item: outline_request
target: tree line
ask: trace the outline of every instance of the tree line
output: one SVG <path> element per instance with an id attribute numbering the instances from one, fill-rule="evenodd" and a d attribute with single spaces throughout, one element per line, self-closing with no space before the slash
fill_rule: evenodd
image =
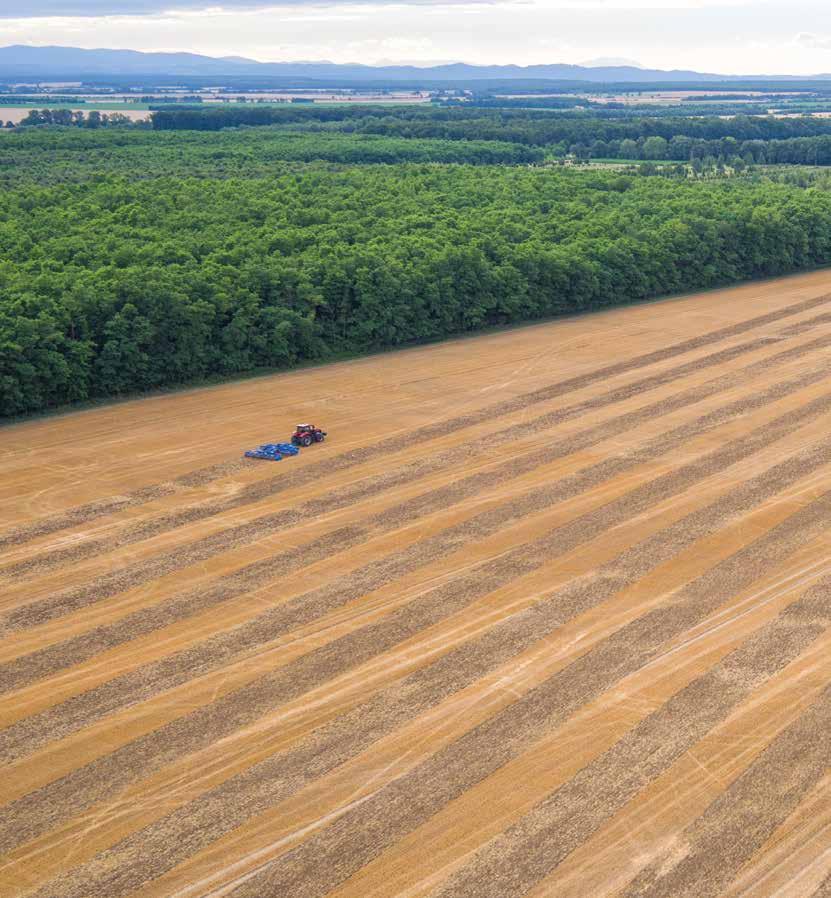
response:
<path id="1" fill-rule="evenodd" d="M 206 159 L 235 160 L 247 170 L 274 160 L 325 161 L 342 163 L 453 162 L 479 164 L 527 164 L 541 161 L 545 156 L 562 157 L 571 154 L 581 160 L 604 159 L 693 162 L 720 161 L 737 168 L 755 164 L 831 165 L 831 122 L 824 119 L 787 119 L 741 116 L 730 119 L 692 117 L 655 120 L 636 117 L 613 123 L 590 117 L 565 117 L 528 111 L 482 115 L 480 110 L 404 109 L 383 112 L 377 107 L 304 107 L 300 109 L 272 107 L 194 109 L 183 107 L 153 111 L 153 126 L 158 136 L 148 142 L 160 150 L 146 156 L 147 165 L 177 162 L 169 141 L 178 141 L 190 160 L 203 171 L 212 170 Z M 32 110 L 23 125 L 75 125 L 84 130 L 120 129 L 128 120 L 122 114 L 61 110 Z M 200 132 L 218 130 L 208 144 L 186 135 Z M 258 158 L 247 157 L 243 147 L 256 145 Z M 52 140 L 43 145 L 47 152 L 66 144 Z M 273 119 L 279 123 L 264 127 L 249 127 Z M 242 136 L 228 139 L 228 131 L 236 131 Z M 5 173 L 0 155 L 0 179 Z M 127 146 L 126 140 L 109 146 Z M 251 136 L 257 130 L 263 137 Z"/>
<path id="2" fill-rule="evenodd" d="M 105 127 L 128 127 L 143 124 L 134 121 L 128 116 L 117 111 L 110 112 L 75 110 L 68 108 L 44 108 L 42 109 L 31 109 L 19 124 L 23 127 L 49 125 L 95 129 Z"/>
<path id="3" fill-rule="evenodd" d="M 543 146 L 565 142 L 569 144 L 630 139 L 638 140 L 656 136 L 669 141 L 676 136 L 713 140 L 731 137 L 739 141 L 783 139 L 831 134 L 831 120 L 807 116 L 784 118 L 769 116 L 736 115 L 728 118 L 672 114 L 662 117 L 627 114 L 614 118 L 604 117 L 599 110 L 554 112 L 530 109 L 494 109 L 421 106 L 417 107 L 335 106 L 310 105 L 273 107 L 263 106 L 183 107 L 154 110 L 151 115 L 153 128 L 157 130 L 220 130 L 233 127 L 267 125 L 293 125 L 310 130 L 338 130 L 348 133 L 368 133 L 394 137 L 469 140 L 496 140 Z"/>
<path id="4" fill-rule="evenodd" d="M 285 162 L 323 161 L 341 165 L 362 164 L 436 163 L 516 165 L 538 163 L 546 156 L 542 149 L 498 141 L 446 141 L 435 139 L 410 139 L 335 133 L 312 134 L 263 128 L 224 131 L 207 135 L 202 132 L 158 132 L 136 129 L 29 129 L 0 134 L 0 184 L 24 180 L 52 183 L 93 179 L 109 173 L 144 179 L 167 175 L 207 178 L 263 177 L 284 172 Z"/>
<path id="5" fill-rule="evenodd" d="M 140 159 L 133 173 L 64 183 L 8 182 L 0 197 L 0 413 L 9 416 L 92 398 L 122 395 L 196 380 L 398 346 L 497 325 L 586 310 L 826 263 L 831 259 L 831 193 L 758 179 L 695 181 L 625 176 L 618 173 L 501 166 L 276 164 L 267 176 L 218 178 L 142 177 Z"/>
<path id="6" fill-rule="evenodd" d="M 719 159 L 735 163 L 738 159 L 742 165 L 775 164 L 831 165 L 831 135 L 773 140 L 752 140 L 740 141 L 730 136 L 712 141 L 677 135 L 668 140 L 659 136 L 609 141 L 595 140 L 591 144 L 579 143 L 567 145 L 564 141 L 550 148 L 554 155 L 572 154 L 579 159 L 612 159 L 690 161 L 712 159 Z"/>

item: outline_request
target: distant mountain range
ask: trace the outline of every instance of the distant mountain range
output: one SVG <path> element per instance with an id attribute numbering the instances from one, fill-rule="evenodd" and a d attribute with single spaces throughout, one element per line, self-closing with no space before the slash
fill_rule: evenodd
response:
<path id="1" fill-rule="evenodd" d="M 805 80 L 830 80 L 831 75 L 819 75 L 809 79 L 786 76 L 730 76 L 681 70 L 661 71 L 630 65 L 474 65 L 459 63 L 421 67 L 406 65 L 373 66 L 324 62 L 263 63 L 240 57 L 217 58 L 189 53 L 147 53 L 130 50 L 97 49 L 91 50 L 57 46 L 45 47 L 17 45 L 0 48 L 0 79 L 8 81 L 87 80 L 159 77 L 165 76 L 205 79 L 238 78 L 260 78 L 275 82 L 307 83 L 312 86 L 358 83 L 364 85 L 428 84 L 509 81 L 537 82 L 554 81 L 605 83 L 700 83 Z"/>

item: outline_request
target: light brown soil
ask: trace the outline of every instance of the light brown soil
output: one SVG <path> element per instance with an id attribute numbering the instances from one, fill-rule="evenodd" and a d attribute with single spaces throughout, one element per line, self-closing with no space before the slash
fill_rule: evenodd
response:
<path id="1" fill-rule="evenodd" d="M 37 106 L 0 106 L 0 119 L 4 124 L 9 121 L 16 124 L 22 121 L 32 109 L 51 108 L 48 99 L 45 98 L 42 104 Z M 106 114 L 117 112 L 135 121 L 140 121 L 149 118 L 150 114 L 149 110 L 135 110 L 126 106 L 122 109 L 113 109 L 108 107 L 100 111 Z M 95 103 L 78 107 L 77 111 L 85 112 L 96 111 Z"/>
<path id="2" fill-rule="evenodd" d="M 0 897 L 216 896 L 302 898 L 597 896 L 813 895 L 829 885 L 831 854 L 827 738 L 831 717 L 831 445 L 831 273 L 822 272 L 293 373 L 80 412 L 0 430 Z M 285 437 L 299 419 L 323 424 L 331 439 L 279 464 L 243 461 L 242 449 Z"/>

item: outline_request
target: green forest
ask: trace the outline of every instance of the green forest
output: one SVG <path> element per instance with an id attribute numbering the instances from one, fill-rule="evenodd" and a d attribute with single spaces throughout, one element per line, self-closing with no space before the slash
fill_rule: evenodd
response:
<path id="1" fill-rule="evenodd" d="M 434 162 L 484 164 L 522 164 L 573 156 L 579 160 L 606 159 L 692 163 L 715 159 L 742 168 L 748 165 L 831 165 L 831 120 L 819 117 L 729 116 L 691 114 L 656 116 L 630 112 L 610 119 L 605 110 L 555 112 L 535 110 L 464 108 L 297 105 L 240 105 L 204 107 L 171 104 L 151 111 L 152 121 L 132 123 L 123 114 L 63 109 L 32 110 L 0 153 L 0 179 L 12 169 L 40 167 L 46 180 L 100 165 L 140 177 L 179 170 L 183 163 L 197 171 L 211 170 L 213 163 L 222 159 L 251 173 L 274 161 L 328 161 L 346 163 Z M 86 136 L 58 136 L 54 125 L 94 132 Z M 213 132 L 209 141 L 200 133 Z"/>
<path id="2" fill-rule="evenodd" d="M 384 115 L 334 119 L 337 128 L 310 132 L 308 118 L 278 127 L 230 129 L 213 132 L 43 126 L 0 133 L 0 412 L 13 417 L 77 402 L 357 354 L 503 325 L 599 308 L 828 263 L 831 258 L 831 193 L 821 176 L 791 183 L 755 173 L 736 177 L 658 177 L 600 168 L 584 169 L 540 165 L 543 149 L 530 142 L 494 138 L 472 126 L 468 138 L 436 134 L 342 130 L 345 121 L 385 121 Z M 456 121 L 443 109 L 436 126 L 478 123 L 475 115 Z M 788 122 L 786 141 L 813 139 Z M 404 114 L 398 124 L 421 118 Z"/>
<path id="3" fill-rule="evenodd" d="M 493 139 L 539 146 L 560 142 L 636 139 L 659 135 L 668 140 L 677 135 L 709 140 L 732 137 L 738 140 L 770 140 L 831 134 L 831 120 L 815 117 L 778 118 L 773 116 L 734 115 L 726 119 L 715 114 L 703 115 L 682 114 L 678 107 L 669 108 L 664 115 L 647 115 L 619 110 L 564 111 L 558 112 L 529 109 L 488 109 L 472 106 L 441 108 L 426 106 L 385 108 L 355 105 L 330 106 L 310 104 L 306 105 L 263 106 L 251 105 L 192 107 L 185 105 L 155 109 L 151 118 L 155 130 L 190 130 L 215 131 L 230 127 L 295 124 L 308 128 L 319 127 L 389 136 L 454 139 Z"/>
<path id="4" fill-rule="evenodd" d="M 283 161 L 325 161 L 350 164 L 420 162 L 486 164 L 527 164 L 541 161 L 545 154 L 541 149 L 505 142 L 482 140 L 456 141 L 436 139 L 410 139 L 334 133 L 312 134 L 263 128 L 229 130 L 207 136 L 198 132 L 159 133 L 140 129 L 112 129 L 90 130 L 33 128 L 0 134 L 0 183 L 19 181 L 38 181 L 49 184 L 59 181 L 81 180 L 106 174 L 120 174 L 131 179 L 163 176 L 198 177 L 246 176 L 259 177 L 284 172 Z"/>

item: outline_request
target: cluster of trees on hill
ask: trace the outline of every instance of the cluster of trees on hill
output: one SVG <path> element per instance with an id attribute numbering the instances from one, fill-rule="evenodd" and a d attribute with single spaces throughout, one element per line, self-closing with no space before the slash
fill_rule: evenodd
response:
<path id="1" fill-rule="evenodd" d="M 783 164 L 831 165 L 831 136 L 819 136 L 766 141 L 749 141 L 742 144 L 740 150 L 746 159 L 752 159 L 755 163 Z"/>
<path id="2" fill-rule="evenodd" d="M 179 106 L 158 109 L 154 108 L 151 116 L 153 128 L 157 130 L 186 130 L 215 131 L 230 127 L 257 126 L 303 122 L 336 122 L 378 113 L 380 107 L 364 106 L 329 106 L 312 104 L 271 106 L 258 105 L 208 106 L 197 107 Z"/>
<path id="3" fill-rule="evenodd" d="M 42 185 L 24 180 L 7 184 L 0 200 L 0 414 L 13 415 L 95 397 L 113 396 L 203 378 L 400 345 L 494 325 L 590 309 L 823 263 L 831 259 L 831 193 L 754 180 L 689 181 L 628 177 L 609 172 L 557 171 L 531 168 L 417 165 L 332 167 L 286 163 L 267 177 L 216 179 L 100 177 L 85 182 Z"/>

